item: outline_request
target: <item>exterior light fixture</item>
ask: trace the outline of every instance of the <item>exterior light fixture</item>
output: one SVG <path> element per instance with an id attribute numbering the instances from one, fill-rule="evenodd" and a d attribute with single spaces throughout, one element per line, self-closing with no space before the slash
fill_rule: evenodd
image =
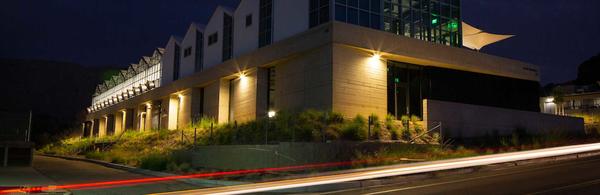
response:
<path id="1" fill-rule="evenodd" d="M 88 113 L 91 113 L 92 111 L 92 109 L 91 108 L 87 108 Z"/>
<path id="2" fill-rule="evenodd" d="M 244 72 L 240 72 L 239 75 L 240 82 L 241 81 L 246 80 L 247 76 Z"/>
<path id="3" fill-rule="evenodd" d="M 555 97 L 547 97 L 545 100 L 546 103 L 553 103 L 555 99 L 553 98 Z"/>
<path id="4" fill-rule="evenodd" d="M 374 53 L 372 57 L 372 59 L 376 60 L 380 60 L 381 58 L 381 54 L 377 53 Z"/>
<path id="5" fill-rule="evenodd" d="M 372 66 L 372 68 L 377 67 L 381 62 L 381 54 L 377 53 L 374 53 L 367 61 L 368 65 Z"/>
<path id="6" fill-rule="evenodd" d="M 276 116 L 276 111 L 271 110 L 270 112 L 269 110 L 267 114 L 268 118 L 272 118 Z"/>

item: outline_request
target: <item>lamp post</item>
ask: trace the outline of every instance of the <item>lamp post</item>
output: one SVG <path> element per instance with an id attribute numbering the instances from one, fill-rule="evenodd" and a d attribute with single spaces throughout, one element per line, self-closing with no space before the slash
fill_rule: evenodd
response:
<path id="1" fill-rule="evenodd" d="M 270 127 L 271 119 L 275 117 L 276 116 L 276 112 L 274 111 L 268 111 L 267 116 L 268 117 L 267 120 L 267 128 L 265 130 L 265 145 L 268 145 L 268 131 Z"/>

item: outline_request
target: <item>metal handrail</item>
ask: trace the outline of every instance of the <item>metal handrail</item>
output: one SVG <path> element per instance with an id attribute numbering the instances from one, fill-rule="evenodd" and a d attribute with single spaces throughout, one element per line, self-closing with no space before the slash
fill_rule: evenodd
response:
<path id="1" fill-rule="evenodd" d="M 439 120 L 438 124 L 429 130 L 415 137 L 409 141 L 409 143 L 413 144 L 415 140 L 429 133 L 430 132 L 434 131 L 434 130 L 439 128 L 440 130 L 440 138 L 441 140 L 442 128 L 442 122 L 440 121 Z"/>

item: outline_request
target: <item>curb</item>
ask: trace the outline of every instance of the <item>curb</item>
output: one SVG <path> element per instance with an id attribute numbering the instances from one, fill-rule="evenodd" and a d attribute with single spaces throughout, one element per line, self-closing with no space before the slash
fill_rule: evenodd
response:
<path id="1" fill-rule="evenodd" d="M 37 155 L 64 159 L 71 160 L 81 161 L 101 165 L 107 167 L 144 175 L 156 177 L 161 177 L 180 176 L 180 175 L 144 169 L 119 164 L 111 163 L 103 161 L 91 159 L 83 158 L 68 156 L 55 155 L 43 154 L 37 154 Z M 210 180 L 191 178 L 186 179 L 178 179 L 174 180 L 177 181 L 196 186 L 205 187 L 210 187 L 229 186 L 233 185 L 246 184 L 246 182 L 223 181 L 221 180 Z"/>

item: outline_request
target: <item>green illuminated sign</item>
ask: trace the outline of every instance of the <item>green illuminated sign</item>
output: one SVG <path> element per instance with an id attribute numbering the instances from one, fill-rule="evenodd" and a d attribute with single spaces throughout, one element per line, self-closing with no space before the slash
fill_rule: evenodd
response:
<path id="1" fill-rule="evenodd" d="M 451 22 L 447 24 L 447 28 L 451 30 L 457 30 L 458 28 L 458 22 L 454 20 L 451 21 Z"/>
<path id="2" fill-rule="evenodd" d="M 437 18 L 432 20 L 432 24 L 437 24 L 438 23 L 438 19 Z"/>

